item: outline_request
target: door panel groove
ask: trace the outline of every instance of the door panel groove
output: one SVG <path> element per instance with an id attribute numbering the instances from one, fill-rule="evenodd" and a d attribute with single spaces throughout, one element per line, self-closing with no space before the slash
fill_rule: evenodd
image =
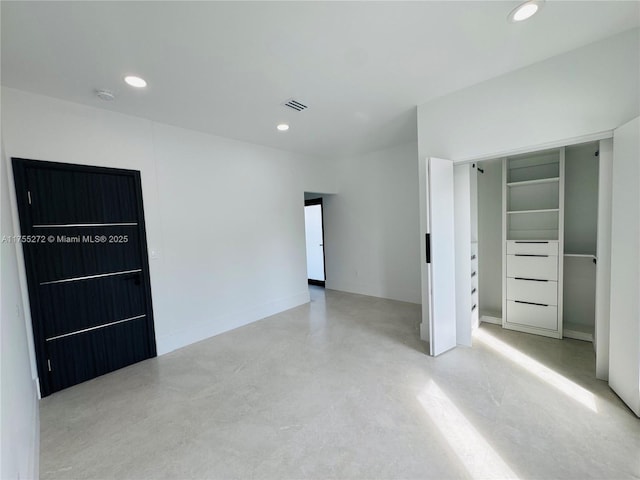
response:
<path id="1" fill-rule="evenodd" d="M 112 276 L 129 274 L 133 273 L 137 273 L 143 271 L 140 269 L 131 270 L 116 272 L 108 273 L 91 275 L 79 277 L 50 281 L 40 283 L 41 286 L 48 285 L 78 281 L 92 279 L 103 278 Z"/>
<path id="2" fill-rule="evenodd" d="M 33 225 L 33 228 L 69 228 L 92 227 L 97 227 L 120 226 L 135 226 L 139 225 L 135 222 L 126 222 L 124 223 L 89 223 L 67 224 L 47 224 Z"/>
<path id="3" fill-rule="evenodd" d="M 46 339 L 47 342 L 71 336 L 80 334 L 99 329 L 104 328 L 122 323 L 144 318 L 146 317 L 146 314 L 136 316 L 132 317 L 92 327 L 64 334 L 49 338 Z"/>

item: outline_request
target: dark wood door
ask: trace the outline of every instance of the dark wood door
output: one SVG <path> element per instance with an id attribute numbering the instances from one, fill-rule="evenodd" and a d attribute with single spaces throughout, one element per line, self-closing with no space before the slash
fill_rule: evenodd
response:
<path id="1" fill-rule="evenodd" d="M 34 336 L 41 389 L 43 396 L 156 355 L 140 174 L 135 171 L 37 161 L 13 158 L 13 164 Z"/>

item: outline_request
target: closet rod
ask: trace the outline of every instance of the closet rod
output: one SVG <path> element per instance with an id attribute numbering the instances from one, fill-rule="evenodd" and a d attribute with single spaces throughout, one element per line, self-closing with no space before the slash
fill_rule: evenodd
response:
<path id="1" fill-rule="evenodd" d="M 474 163 L 473 165 L 472 163 L 472 168 L 476 168 L 480 173 L 484 173 L 484 170 L 482 169 Z"/>
<path id="2" fill-rule="evenodd" d="M 595 255 L 585 254 L 566 254 L 565 252 L 564 257 L 575 258 L 584 258 L 591 259 L 595 265 L 596 263 L 597 265 L 597 258 Z"/>

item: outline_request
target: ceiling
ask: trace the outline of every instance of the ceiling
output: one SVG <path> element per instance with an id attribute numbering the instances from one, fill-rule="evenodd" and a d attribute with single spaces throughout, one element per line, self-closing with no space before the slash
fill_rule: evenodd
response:
<path id="1" fill-rule="evenodd" d="M 320 156 L 349 154 L 377 149 L 416 139 L 415 106 L 434 98 L 640 25 L 639 1 L 548 1 L 538 15 L 520 24 L 508 23 L 506 17 L 519 1 L 415 2 L 16 2 L 1 1 L 2 79 L 3 85 L 253 143 Z M 138 91 L 122 83 L 123 75 L 134 73 L 146 78 L 149 86 Z M 94 95 L 95 88 L 112 89 L 117 100 L 105 103 Z M 292 97 L 310 107 L 298 113 L 280 105 Z M 292 125 L 285 134 L 274 127 L 282 121 Z"/>

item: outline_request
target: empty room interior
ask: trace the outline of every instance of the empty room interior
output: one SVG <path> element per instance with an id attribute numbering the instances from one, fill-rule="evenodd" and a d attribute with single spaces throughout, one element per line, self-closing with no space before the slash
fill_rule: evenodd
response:
<path id="1" fill-rule="evenodd" d="M 1 1 L 0 284 L 0 479 L 47 479 L 640 479 L 640 1 L 634 1 L 157 1 Z"/>

